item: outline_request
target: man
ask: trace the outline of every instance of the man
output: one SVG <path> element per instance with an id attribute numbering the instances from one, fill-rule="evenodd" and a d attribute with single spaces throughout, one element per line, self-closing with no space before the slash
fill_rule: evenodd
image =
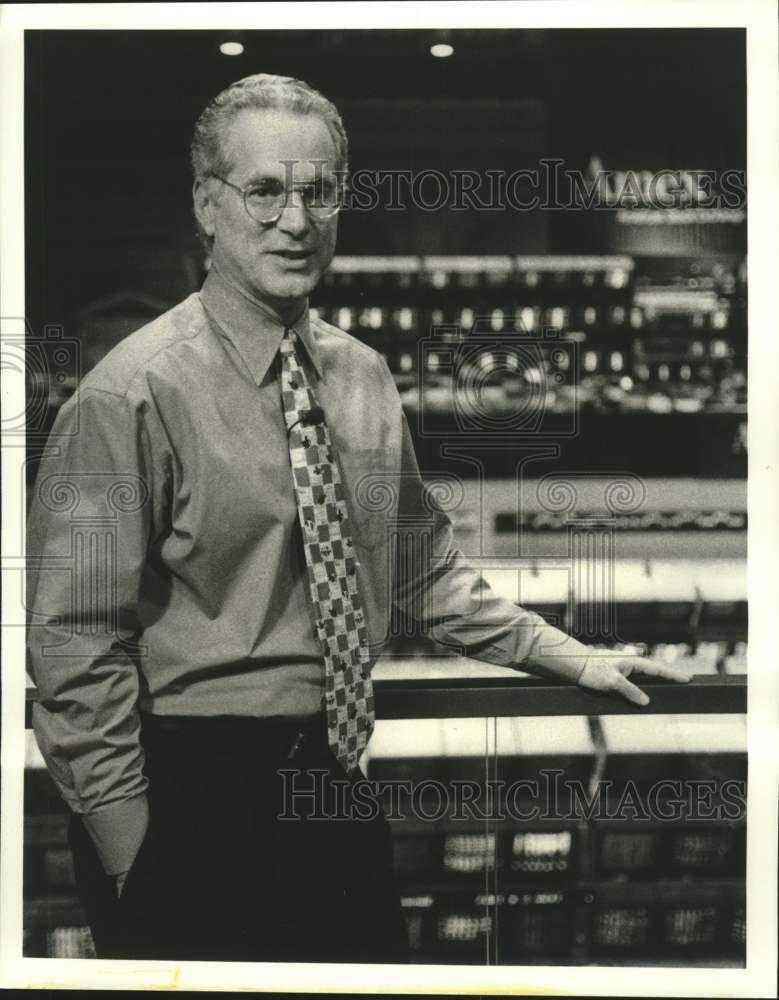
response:
<path id="1" fill-rule="evenodd" d="M 42 753 L 72 814 L 70 833 L 79 888 L 100 957 L 347 961 L 407 961 L 404 925 L 393 881 L 388 823 L 331 817 L 339 780 L 352 790 L 375 718 L 370 670 L 385 637 L 392 603 L 418 619 L 436 638 L 478 658 L 617 693 L 641 705 L 649 699 L 626 678 L 633 669 L 683 681 L 684 674 L 645 660 L 601 655 L 493 594 L 452 543 L 450 522 L 424 489 L 392 375 L 378 354 L 308 313 L 308 297 L 331 261 L 336 243 L 339 179 L 347 169 L 347 138 L 334 105 L 300 81 L 261 74 L 237 82 L 212 100 L 196 124 L 192 145 L 194 211 L 212 262 L 203 289 L 118 345 L 90 372 L 57 416 L 51 454 L 41 464 L 29 519 L 31 663 L 39 694 L 32 721 Z M 388 524 L 415 515 L 430 539 L 429 561 L 402 575 Z M 312 806 L 299 820 L 281 820 L 285 767 L 312 778 Z"/>

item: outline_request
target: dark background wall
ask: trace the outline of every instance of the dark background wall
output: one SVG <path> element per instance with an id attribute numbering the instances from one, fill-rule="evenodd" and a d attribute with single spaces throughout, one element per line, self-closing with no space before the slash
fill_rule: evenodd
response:
<path id="1" fill-rule="evenodd" d="M 745 163 L 745 38 L 742 30 L 566 30 L 469 30 L 444 33 L 456 49 L 452 59 L 433 59 L 428 51 L 441 32 L 403 30 L 222 32 L 200 31 L 27 31 L 26 36 L 26 108 L 27 308 L 34 332 L 53 322 L 69 327 L 89 304 L 130 291 L 148 296 L 150 310 L 172 304 L 197 287 L 202 279 L 202 260 L 191 217 L 188 147 L 194 121 L 207 100 L 231 81 L 258 70 L 302 77 L 334 99 L 343 112 L 350 135 L 352 168 L 516 169 L 547 157 L 562 157 L 569 168 L 582 170 L 595 154 L 611 169 L 740 169 Z M 587 213 L 541 211 L 494 215 L 410 211 L 342 214 L 339 252 L 431 253 L 588 252 L 609 250 L 602 226 Z M 244 55 L 229 59 L 219 52 L 219 43 L 233 38 L 245 44 Z"/>

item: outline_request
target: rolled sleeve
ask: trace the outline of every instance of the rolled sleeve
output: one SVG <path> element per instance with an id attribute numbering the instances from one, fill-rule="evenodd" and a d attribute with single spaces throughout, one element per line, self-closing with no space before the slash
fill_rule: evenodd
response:
<path id="1" fill-rule="evenodd" d="M 149 811 L 147 795 L 143 794 L 83 816 L 83 823 L 93 841 L 101 863 L 106 873 L 112 875 L 124 873 L 130 869 L 146 833 L 149 820 Z"/>
<path id="2" fill-rule="evenodd" d="M 155 482 L 147 432 L 139 408 L 122 395 L 89 388 L 70 398 L 58 413 L 36 481 L 27 523 L 27 556 L 30 668 L 39 698 L 33 708 L 33 730 L 44 759 L 63 799 L 75 813 L 96 817 L 86 825 L 107 868 L 121 870 L 137 849 L 144 820 L 146 780 L 139 736 L 139 666 L 143 653 L 136 610 L 150 530 Z"/>

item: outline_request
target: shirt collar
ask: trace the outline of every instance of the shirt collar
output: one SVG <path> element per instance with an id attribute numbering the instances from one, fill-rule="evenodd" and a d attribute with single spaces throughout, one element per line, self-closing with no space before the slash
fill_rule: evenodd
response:
<path id="1" fill-rule="evenodd" d="M 261 383 L 278 352 L 284 331 L 287 327 L 277 319 L 265 305 L 230 281 L 212 264 L 200 293 L 203 305 L 225 335 L 232 342 L 257 384 Z M 307 303 L 298 320 L 288 326 L 297 334 L 304 345 L 317 373 L 321 377 L 321 362 L 315 337 L 310 328 L 309 309 Z"/>

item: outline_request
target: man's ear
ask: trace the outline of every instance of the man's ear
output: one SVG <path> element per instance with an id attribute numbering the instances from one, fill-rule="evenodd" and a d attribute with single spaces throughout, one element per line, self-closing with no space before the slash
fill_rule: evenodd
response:
<path id="1" fill-rule="evenodd" d="M 213 218 L 214 205 L 211 193 L 212 189 L 208 182 L 208 178 L 199 178 L 194 181 L 192 192 L 195 215 L 201 227 L 208 237 L 213 237 L 215 228 Z"/>

